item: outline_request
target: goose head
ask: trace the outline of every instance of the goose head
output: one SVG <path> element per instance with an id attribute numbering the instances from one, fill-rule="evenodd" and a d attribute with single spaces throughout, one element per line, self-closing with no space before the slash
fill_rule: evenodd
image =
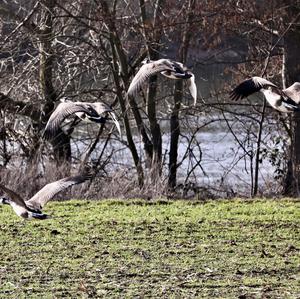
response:
<path id="1" fill-rule="evenodd" d="M 152 62 L 149 58 L 145 58 L 141 63 L 143 65 L 147 64 L 151 62 Z"/>
<path id="2" fill-rule="evenodd" d="M 6 204 L 10 205 L 10 200 L 5 197 L 1 197 L 0 200 L 0 204 Z"/>
<path id="3" fill-rule="evenodd" d="M 58 100 L 62 103 L 71 102 L 71 99 L 69 97 L 65 96 L 61 98 Z"/>
<path id="4" fill-rule="evenodd" d="M 173 70 L 168 70 L 161 72 L 161 74 L 171 79 L 184 79 L 182 80 L 190 79 L 193 75 L 189 69 L 181 63 L 180 62 L 172 61 L 171 62 Z"/>

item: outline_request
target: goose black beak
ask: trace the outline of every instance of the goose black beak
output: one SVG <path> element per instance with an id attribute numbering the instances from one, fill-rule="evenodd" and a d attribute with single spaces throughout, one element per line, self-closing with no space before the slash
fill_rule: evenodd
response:
<path id="1" fill-rule="evenodd" d="M 189 73 L 185 72 L 184 74 L 176 74 L 178 73 L 174 74 L 174 75 L 180 79 L 188 79 L 192 77 L 193 76 Z"/>

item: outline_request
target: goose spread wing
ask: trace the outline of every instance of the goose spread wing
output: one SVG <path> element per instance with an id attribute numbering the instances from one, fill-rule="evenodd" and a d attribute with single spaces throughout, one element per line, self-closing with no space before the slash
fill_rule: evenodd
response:
<path id="1" fill-rule="evenodd" d="M 187 80 L 188 84 L 189 90 L 194 100 L 194 105 L 196 105 L 197 101 L 197 87 L 195 82 L 195 78 L 194 74 L 190 74 L 193 75 Z"/>
<path id="2" fill-rule="evenodd" d="M 231 91 L 230 96 L 231 100 L 237 100 L 242 99 L 254 93 L 259 91 L 263 88 L 266 88 L 270 86 L 278 89 L 278 87 L 274 84 L 266 79 L 259 77 L 253 77 L 251 78 L 246 80 L 241 83 L 235 88 Z"/>
<path id="3" fill-rule="evenodd" d="M 40 211 L 45 206 L 47 202 L 53 198 L 56 194 L 73 185 L 79 184 L 92 177 L 88 174 L 83 174 L 85 175 L 80 175 L 71 177 L 67 177 L 57 181 L 47 184 L 30 199 L 26 201 L 26 205 L 35 209 L 36 210 Z"/>
<path id="4" fill-rule="evenodd" d="M 137 93 L 141 88 L 144 82 L 149 78 L 154 75 L 163 71 L 169 70 L 174 71 L 174 68 L 170 62 L 164 59 L 144 64 L 139 70 L 133 79 L 128 89 L 128 95 L 133 95 Z"/>
<path id="5" fill-rule="evenodd" d="M 82 112 L 87 113 L 87 114 L 96 116 L 97 113 L 93 111 L 92 107 L 85 103 L 74 102 L 74 103 L 70 102 L 66 102 L 64 103 L 60 103 L 50 117 L 45 128 L 44 135 L 47 139 L 52 138 L 56 133 L 59 128 L 60 124 L 69 116 L 75 114 L 73 113 Z"/>
<path id="6" fill-rule="evenodd" d="M 299 82 L 295 82 L 295 83 L 286 89 L 283 90 L 283 93 L 289 97 L 291 99 L 297 104 L 300 104 L 300 84 Z"/>
<path id="7" fill-rule="evenodd" d="M 12 190 L 8 188 L 1 184 L 0 185 L 0 189 L 6 193 L 11 201 L 15 202 L 17 205 L 23 208 L 27 209 L 27 207 L 22 197 L 18 194 Z"/>

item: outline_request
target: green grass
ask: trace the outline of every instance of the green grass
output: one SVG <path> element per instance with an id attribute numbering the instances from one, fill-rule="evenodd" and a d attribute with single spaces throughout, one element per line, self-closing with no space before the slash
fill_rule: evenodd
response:
<path id="1" fill-rule="evenodd" d="M 198 202 L 188 201 L 142 201 L 138 200 L 124 201 L 108 200 L 106 201 L 82 201 L 52 202 L 44 210 L 54 218 L 43 221 L 24 221 L 16 216 L 8 206 L 0 206 L 0 298 L 160 298 L 300 298 L 300 201 L 284 200 L 243 200 Z"/>

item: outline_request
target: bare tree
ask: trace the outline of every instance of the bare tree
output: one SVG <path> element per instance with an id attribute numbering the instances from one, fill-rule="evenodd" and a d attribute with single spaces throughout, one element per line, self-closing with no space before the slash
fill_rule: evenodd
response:
<path id="1" fill-rule="evenodd" d="M 183 81 L 177 81 L 175 85 L 174 92 L 174 105 L 171 116 L 170 121 L 171 140 L 170 141 L 169 166 L 168 185 L 172 188 L 176 186 L 177 159 L 178 153 L 178 142 L 180 133 L 179 112 L 181 104 L 182 99 L 183 87 Z M 178 55 L 179 61 L 186 65 L 187 54 L 192 33 L 192 21 L 194 16 L 195 2 L 197 2 L 193 0 L 188 0 L 186 12 L 187 10 L 186 22 L 183 26 L 181 42 Z"/>
<path id="2" fill-rule="evenodd" d="M 299 36 L 297 24 L 299 5 L 290 1 L 274 1 L 268 6 L 262 6 L 260 1 L 252 2 L 230 0 L 226 2 L 210 0 L 205 4 L 192 0 L 179 1 L 167 0 L 146 1 L 142 0 L 86 1 L 79 0 L 71 1 L 40 0 L 34 1 L 17 0 L 13 1 L 2 1 L 0 5 L 0 26 L 2 38 L 0 60 L 0 153 L 1 165 L 8 166 L 18 159 L 35 162 L 42 156 L 38 167 L 48 168 L 46 161 L 66 161 L 75 167 L 84 167 L 85 163 L 99 170 L 99 174 L 110 177 L 108 169 L 128 168 L 129 177 L 143 190 L 149 190 L 157 182 L 161 188 L 168 186 L 174 192 L 183 186 L 192 190 L 191 195 L 199 193 L 202 177 L 206 178 L 208 172 L 202 162 L 206 159 L 214 159 L 210 150 L 202 151 L 202 134 L 209 130 L 211 124 L 218 124 L 233 138 L 235 145 L 230 166 L 214 160 L 223 170 L 219 186 L 225 189 L 226 179 L 237 164 L 243 161 L 248 178 L 245 182 L 253 195 L 261 193 L 260 182 L 262 160 L 272 160 L 277 169 L 286 170 L 283 164 L 287 162 L 281 152 L 276 154 L 270 145 L 277 144 L 270 139 L 280 139 L 280 144 L 285 148 L 291 131 L 290 176 L 286 177 L 286 190 L 298 190 L 299 123 L 297 114 L 293 115 L 291 127 L 267 106 L 256 101 L 237 104 L 228 102 L 227 93 L 231 86 L 248 76 L 263 75 L 278 83 L 282 79 L 280 60 L 285 59 L 286 80 L 288 84 L 299 81 L 297 43 Z M 127 97 L 127 90 L 131 80 L 145 57 L 156 59 L 164 57 L 176 59 L 191 67 L 198 73 L 203 70 L 218 67 L 222 70 L 220 76 L 212 76 L 212 81 L 206 83 L 210 90 L 204 102 L 193 108 L 185 105 L 184 82 L 152 77 L 137 97 Z M 49 144 L 41 140 L 43 129 L 58 101 L 65 95 L 75 101 L 104 101 L 111 105 L 123 123 L 125 136 L 119 138 L 109 123 L 101 126 L 85 125 L 75 116 L 73 120 L 65 121 L 61 130 Z M 126 152 L 126 161 L 114 161 L 122 149 Z M 274 122 L 281 133 L 270 132 Z M 225 194 L 235 194 L 236 190 L 228 187 Z M 168 146 L 162 142 L 167 138 Z"/>
<path id="3" fill-rule="evenodd" d="M 283 56 L 284 70 L 284 83 L 288 86 L 292 85 L 295 82 L 300 82 L 300 72 L 299 67 L 300 63 L 299 50 L 298 46 L 300 41 L 300 30 L 297 24 L 300 18 L 300 6 L 297 2 L 291 1 L 282 1 L 286 6 L 286 12 L 285 23 L 287 27 L 284 37 L 284 52 Z M 300 116 L 299 112 L 295 112 L 292 117 L 290 153 L 288 162 L 289 168 L 286 176 L 284 192 L 286 194 L 299 196 L 300 192 L 299 180 L 300 176 Z"/>

